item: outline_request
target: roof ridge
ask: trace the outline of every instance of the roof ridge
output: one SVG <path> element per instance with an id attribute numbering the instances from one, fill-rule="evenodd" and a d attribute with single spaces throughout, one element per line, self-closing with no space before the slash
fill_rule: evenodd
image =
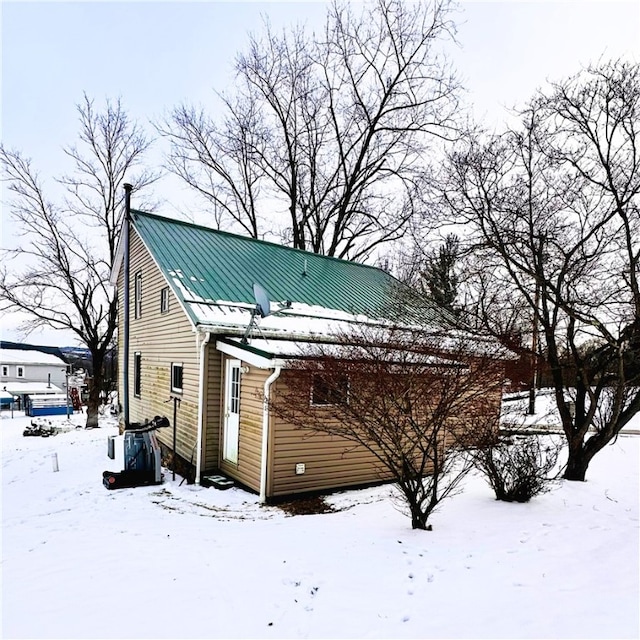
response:
<path id="1" fill-rule="evenodd" d="M 380 272 L 393 279 L 398 280 L 393 275 L 379 267 L 346 259 L 326 255 L 281 244 L 268 240 L 264 240 L 217 229 L 194 223 L 165 216 L 142 211 L 135 209 L 131 209 L 132 216 L 139 215 L 174 224 L 200 229 L 204 231 L 230 237 L 249 242 L 269 245 L 281 249 L 300 254 L 312 256 L 319 259 L 335 261 L 374 270 Z"/>

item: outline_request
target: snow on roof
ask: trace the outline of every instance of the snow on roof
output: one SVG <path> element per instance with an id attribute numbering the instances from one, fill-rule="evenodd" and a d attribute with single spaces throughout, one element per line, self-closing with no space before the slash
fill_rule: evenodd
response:
<path id="1" fill-rule="evenodd" d="M 51 394 L 62 393 L 62 389 L 53 384 L 49 384 L 45 382 L 40 383 L 34 382 L 8 382 L 2 385 L 2 389 L 13 395 L 30 394 L 38 393 L 45 394 Z"/>
<path id="2" fill-rule="evenodd" d="M 253 334 L 275 337 L 299 337 L 304 336 L 310 339 L 335 339 L 337 335 L 347 332 L 356 324 L 360 325 L 367 324 L 379 325 L 390 323 L 388 321 L 371 318 L 364 315 L 350 314 L 344 311 L 297 303 L 293 303 L 289 308 L 281 309 L 275 313 L 264 318 L 257 318 Z M 196 302 L 191 303 L 191 308 L 198 319 L 198 326 L 206 330 L 210 328 L 218 332 L 243 333 L 251 320 L 251 313 L 255 305 L 231 302 L 219 300 L 212 304 Z"/>
<path id="3" fill-rule="evenodd" d="M 358 348 L 337 342 L 320 344 L 315 342 L 271 339 L 252 339 L 249 344 L 242 344 L 239 338 L 228 338 L 225 342 L 232 343 L 239 348 L 249 350 L 262 352 L 265 356 L 275 356 L 282 359 L 306 358 L 315 356 L 346 357 L 352 358 L 356 356 L 364 360 L 375 359 L 379 357 L 383 360 L 403 362 L 407 364 L 413 363 L 423 365 L 437 365 L 442 364 L 463 366 L 463 363 L 456 362 L 433 355 L 412 352 L 408 350 L 380 347 L 365 346 L 360 348 L 358 354 Z"/>
<path id="4" fill-rule="evenodd" d="M 0 349 L 0 363 L 5 364 L 37 364 L 59 366 L 66 369 L 66 363 L 61 359 L 56 356 L 35 350 L 11 349 Z"/>

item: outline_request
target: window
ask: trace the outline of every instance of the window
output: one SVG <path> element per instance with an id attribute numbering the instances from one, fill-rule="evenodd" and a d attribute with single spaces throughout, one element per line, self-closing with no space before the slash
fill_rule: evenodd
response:
<path id="1" fill-rule="evenodd" d="M 160 294 L 160 312 L 164 314 L 164 313 L 168 313 L 169 309 L 169 288 L 168 286 L 161 289 Z"/>
<path id="2" fill-rule="evenodd" d="M 9 373 L 8 372 L 9 368 L 8 365 L 2 365 L 2 377 L 8 377 Z"/>
<path id="3" fill-rule="evenodd" d="M 141 352 L 134 352 L 134 377 L 133 392 L 135 397 L 140 397 L 141 393 Z"/>
<path id="4" fill-rule="evenodd" d="M 230 393 L 230 411 L 235 414 L 239 413 L 240 387 L 240 367 L 232 367 L 231 370 Z"/>
<path id="5" fill-rule="evenodd" d="M 25 376 L 25 368 L 22 366 L 18 365 L 16 368 L 16 374 L 18 378 L 24 378 Z"/>
<path id="6" fill-rule="evenodd" d="M 171 363 L 171 391 L 178 392 L 182 393 L 183 387 L 183 367 L 182 363 Z"/>
<path id="7" fill-rule="evenodd" d="M 134 316 L 136 319 L 141 317 L 142 307 L 142 272 L 138 272 L 135 274 L 134 295 Z"/>
<path id="8" fill-rule="evenodd" d="M 323 375 L 314 375 L 313 378 L 311 393 L 311 405 L 331 405 L 342 404 L 348 402 L 348 391 L 349 385 L 347 376 L 340 376 L 334 380 L 327 380 Z"/>

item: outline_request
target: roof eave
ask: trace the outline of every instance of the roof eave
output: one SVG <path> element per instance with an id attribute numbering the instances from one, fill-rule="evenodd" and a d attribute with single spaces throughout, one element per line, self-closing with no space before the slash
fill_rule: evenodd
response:
<path id="1" fill-rule="evenodd" d="M 273 356 L 265 352 L 263 354 L 259 353 L 254 349 L 245 348 L 241 343 L 236 344 L 232 344 L 223 340 L 218 340 L 216 343 L 216 349 L 225 354 L 262 369 L 272 369 L 278 367 L 286 367 L 287 361 Z"/>

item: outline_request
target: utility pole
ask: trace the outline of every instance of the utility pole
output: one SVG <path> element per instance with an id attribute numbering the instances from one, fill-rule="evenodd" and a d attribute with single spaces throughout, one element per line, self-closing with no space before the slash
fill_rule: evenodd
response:
<path id="1" fill-rule="evenodd" d="M 533 320 L 532 333 L 531 377 L 529 394 L 528 415 L 535 415 L 535 405 L 538 367 L 538 314 L 540 291 L 540 286 L 538 281 L 536 285 L 534 301 L 535 307 Z"/>
<path id="2" fill-rule="evenodd" d="M 546 238 L 544 234 L 539 234 L 539 244 L 536 257 L 534 255 L 535 276 L 534 313 L 532 331 L 531 379 L 530 384 L 528 414 L 535 415 L 535 405 L 536 389 L 538 382 L 538 344 L 539 340 L 538 317 L 538 313 L 540 302 L 542 277 L 544 274 L 544 254 L 543 250 L 544 244 Z"/>

